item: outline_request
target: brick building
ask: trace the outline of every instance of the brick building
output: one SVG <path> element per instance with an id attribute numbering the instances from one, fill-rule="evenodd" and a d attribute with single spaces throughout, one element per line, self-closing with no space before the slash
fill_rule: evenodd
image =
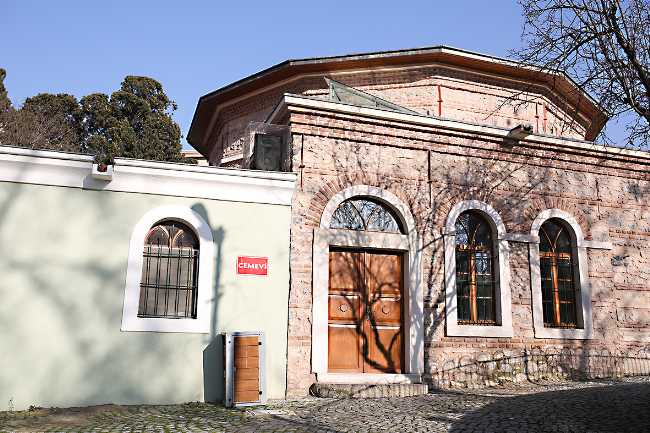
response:
<path id="1" fill-rule="evenodd" d="M 480 386 L 534 378 L 648 373 L 650 290 L 648 183 L 648 153 L 597 145 L 593 141 L 607 120 L 606 111 L 564 75 L 543 74 L 512 61 L 442 46 L 428 48 L 286 61 L 201 97 L 187 140 L 214 165 L 248 165 L 252 149 L 249 123 L 288 126 L 291 135 L 284 143 L 288 158 L 282 169 L 299 173 L 292 201 L 287 390 L 289 396 L 305 395 L 314 382 L 355 383 L 425 382 L 438 386 Z"/>

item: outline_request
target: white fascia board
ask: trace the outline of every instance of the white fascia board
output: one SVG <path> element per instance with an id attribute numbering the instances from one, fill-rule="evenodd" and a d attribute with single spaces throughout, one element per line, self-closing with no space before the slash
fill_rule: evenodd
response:
<path id="1" fill-rule="evenodd" d="M 363 106 L 292 94 L 285 94 L 268 117 L 267 123 L 276 123 L 290 105 L 294 111 L 301 111 L 301 109 L 315 109 L 390 121 L 394 121 L 467 133 L 487 135 L 512 140 L 508 135 L 510 129 L 471 123 L 445 118 L 413 114 L 384 109 Z M 537 143 L 581 150 L 597 151 L 610 155 L 628 156 L 650 160 L 650 153 L 642 151 L 603 145 L 587 141 L 546 136 L 532 133 L 525 138 L 516 141 L 524 143 Z"/>
<path id="2" fill-rule="evenodd" d="M 68 161 L 91 162 L 93 161 L 93 156 L 79 153 L 65 152 L 18 147 L 4 145 L 0 144 L 0 155 L 11 155 L 31 157 L 35 158 L 58 159 Z"/>
<path id="3" fill-rule="evenodd" d="M 75 154 L 0 146 L 0 181 L 72 187 L 82 188 L 87 177 L 92 178 L 93 156 Z"/>
<path id="4" fill-rule="evenodd" d="M 70 187 L 123 192 L 140 193 L 258 203 L 290 205 L 296 178 L 296 173 L 285 173 L 232 169 L 138 160 L 116 159 L 112 181 L 100 180 L 92 178 L 93 156 L 49 151 L 39 151 L 0 146 L 0 181 Z"/>
<path id="5" fill-rule="evenodd" d="M 273 204 L 290 205 L 293 192 L 296 175 L 292 173 L 247 172 L 242 170 L 232 170 L 207 167 L 181 166 L 179 170 L 173 170 L 170 166 L 156 167 L 157 163 L 143 162 L 146 164 L 124 164 L 125 160 L 116 160 L 113 181 L 104 187 L 105 190 L 146 193 L 177 196 Z"/>

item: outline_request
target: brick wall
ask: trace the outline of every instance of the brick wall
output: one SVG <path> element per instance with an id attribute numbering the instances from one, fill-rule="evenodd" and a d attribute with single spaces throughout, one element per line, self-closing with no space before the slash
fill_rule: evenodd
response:
<path id="1" fill-rule="evenodd" d="M 290 261 L 291 275 L 288 327 L 287 396 L 304 396 L 316 377 L 311 373 L 312 303 L 312 236 L 329 199 L 351 185 L 372 185 L 392 192 L 410 208 L 423 241 L 425 367 L 424 380 L 437 386 L 478 386 L 541 378 L 647 373 L 650 344 L 649 238 L 650 227 L 648 158 L 632 154 L 605 154 L 594 148 L 577 149 L 554 143 L 512 143 L 498 137 L 376 119 L 339 112 L 289 108 L 289 121 L 294 135 L 292 170 L 300 174 L 293 200 Z M 471 338 L 445 336 L 444 248 L 441 231 L 451 207 L 464 200 L 482 200 L 494 208 L 503 220 L 508 233 L 529 234 L 532 222 L 543 209 L 563 209 L 577 220 L 587 240 L 613 243 L 613 250 L 588 250 L 595 339 L 591 340 L 538 339 L 534 337 L 528 243 L 509 242 L 514 338 Z M 330 78 L 424 114 L 510 128 L 522 123 L 531 123 L 536 133 L 581 139 L 591 124 L 581 117 L 563 129 L 566 107 L 545 90 L 480 72 L 434 66 L 413 68 L 335 73 Z M 208 145 L 214 145 L 211 162 L 240 153 L 243 133 L 250 121 L 265 121 L 285 92 L 327 99 L 328 91 L 322 75 L 291 79 L 220 106 Z M 541 96 L 538 103 L 502 104 L 504 98 L 517 91 Z"/>
<path id="2" fill-rule="evenodd" d="M 317 227 L 324 207 L 331 197 L 348 186 L 364 184 L 380 187 L 395 194 L 410 207 L 424 242 L 424 272 L 425 380 L 437 386 L 476 386 L 535 378 L 626 374 L 649 371 L 646 357 L 650 347 L 650 293 L 647 283 L 650 273 L 648 242 L 650 238 L 650 213 L 647 209 L 650 183 L 646 159 L 632 156 L 605 156 L 594 149 L 579 151 L 539 144 L 532 145 L 504 146 L 501 140 L 493 137 L 380 121 L 338 113 L 302 110 L 291 114 L 290 120 L 294 133 L 293 170 L 301 173 L 293 201 L 289 337 L 288 396 L 305 395 L 314 378 L 310 373 L 311 317 L 311 257 L 313 228 Z M 578 220 L 586 239 L 613 243 L 613 250 L 588 250 L 595 338 L 590 340 L 535 339 L 532 324 L 530 275 L 527 244 L 510 242 L 510 254 L 512 309 L 515 334 L 513 338 L 466 338 L 445 336 L 445 302 L 443 245 L 440 233 L 450 209 L 458 202 L 472 199 L 481 200 L 492 206 L 500 215 L 509 233 L 529 234 L 532 221 L 543 209 L 560 208 Z"/>
<path id="3" fill-rule="evenodd" d="M 497 76 L 449 67 L 429 66 L 368 72 L 364 71 L 335 73 L 327 77 L 423 114 L 496 126 L 511 128 L 523 123 L 532 124 L 536 133 L 572 138 L 583 139 L 590 122 L 581 117 L 571 120 L 565 113 L 573 111 L 546 89 L 534 87 Z M 207 141 L 208 147 L 213 149 L 209 159 L 213 164 L 225 158 L 241 153 L 242 136 L 250 121 L 264 122 L 284 93 L 307 95 L 328 99 L 328 87 L 323 75 L 295 78 L 235 100 L 219 108 L 217 120 Z M 515 94 L 520 94 L 513 103 L 505 100 Z M 536 96 L 538 102 L 525 102 Z"/>

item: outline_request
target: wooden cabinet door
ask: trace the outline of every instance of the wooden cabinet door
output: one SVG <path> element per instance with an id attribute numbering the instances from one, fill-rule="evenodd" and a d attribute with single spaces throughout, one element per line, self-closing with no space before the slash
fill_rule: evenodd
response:
<path id="1" fill-rule="evenodd" d="M 257 336 L 251 336 L 247 337 L 234 337 L 234 403 L 251 402 L 255 402 L 260 400 L 259 374 L 259 345 Z"/>
<path id="2" fill-rule="evenodd" d="M 401 373 L 403 356 L 402 339 L 403 326 L 402 303 L 403 280 L 402 271 L 402 255 L 398 253 L 388 253 L 342 250 L 332 250 L 330 254 L 329 266 L 330 270 L 328 327 L 329 339 L 328 371 L 332 372 Z"/>

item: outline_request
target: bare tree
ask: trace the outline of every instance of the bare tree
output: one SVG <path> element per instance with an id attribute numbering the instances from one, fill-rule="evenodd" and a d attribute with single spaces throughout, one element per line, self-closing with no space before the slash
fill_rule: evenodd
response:
<path id="1" fill-rule="evenodd" d="M 511 52 L 512 56 L 523 62 L 538 65 L 540 72 L 565 72 L 585 90 L 596 98 L 603 108 L 609 111 L 612 118 L 631 119 L 626 126 L 628 135 L 626 145 L 641 148 L 650 148 L 650 72 L 649 68 L 650 54 L 650 0 L 521 0 L 525 22 L 522 34 L 523 49 Z M 600 137 L 609 142 L 606 135 Z"/>

